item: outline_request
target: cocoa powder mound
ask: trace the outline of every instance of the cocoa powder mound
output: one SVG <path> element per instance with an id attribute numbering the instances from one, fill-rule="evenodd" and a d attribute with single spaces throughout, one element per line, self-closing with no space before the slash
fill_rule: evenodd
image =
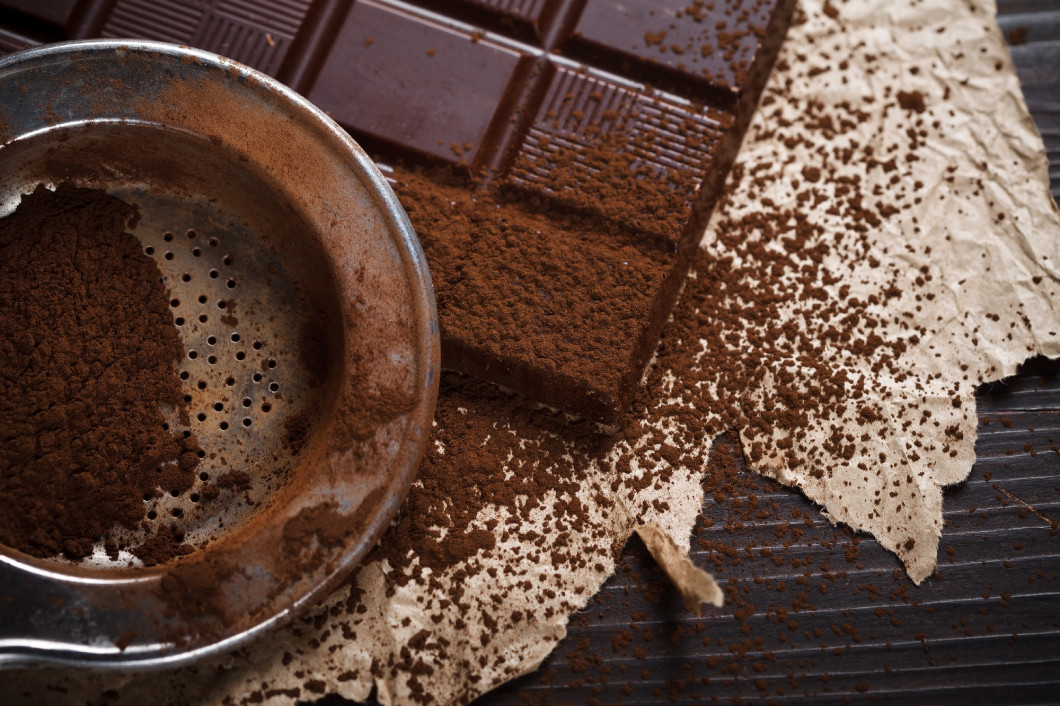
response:
<path id="1" fill-rule="evenodd" d="M 194 483 L 199 448 L 194 436 L 169 429 L 159 404 L 183 409 L 176 363 L 185 351 L 174 323 L 159 269 L 125 227 L 135 227 L 138 210 L 103 192 L 62 184 L 53 192 L 42 186 L 23 198 L 17 210 L 0 223 L 0 376 L 0 489 L 0 543 L 42 559 L 60 554 L 78 560 L 90 554 L 94 543 L 105 539 L 113 557 L 115 542 L 110 535 L 116 527 L 135 529 L 145 517 L 145 500 L 164 492 L 180 494 Z M 142 547 L 153 561 L 157 551 Z"/>

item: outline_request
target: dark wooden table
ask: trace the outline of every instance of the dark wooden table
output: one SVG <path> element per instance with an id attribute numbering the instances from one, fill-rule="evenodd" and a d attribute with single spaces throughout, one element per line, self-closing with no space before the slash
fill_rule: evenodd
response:
<path id="1" fill-rule="evenodd" d="M 832 528 L 801 495 L 745 474 L 729 481 L 719 505 L 709 493 L 703 514 L 715 523 L 695 530 L 693 561 L 715 572 L 729 594 L 729 605 L 698 618 L 685 611 L 677 594 L 635 538 L 622 554 L 620 571 L 572 622 L 566 639 L 537 672 L 510 683 L 476 702 L 493 706 L 526 703 L 614 704 L 778 702 L 799 699 L 815 702 L 863 702 L 993 704 L 1060 703 L 1060 501 L 1060 361 L 1035 360 L 1013 379 L 983 387 L 978 396 L 980 424 L 976 463 L 967 482 L 947 491 L 939 573 L 917 588 L 900 572 L 897 560 L 870 538 Z M 999 0 L 999 20 L 1011 46 L 1028 105 L 1046 142 L 1054 198 L 1060 199 L 1060 0 Z M 753 492 L 767 509 L 765 517 L 744 523 L 747 509 L 724 506 Z M 774 556 L 744 549 L 752 544 L 773 549 Z"/>

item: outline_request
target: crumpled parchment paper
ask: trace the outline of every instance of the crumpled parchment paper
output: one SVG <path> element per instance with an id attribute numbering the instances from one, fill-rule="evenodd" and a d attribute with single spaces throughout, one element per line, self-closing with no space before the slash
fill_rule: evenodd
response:
<path id="1" fill-rule="evenodd" d="M 575 423 L 541 422 L 540 414 L 454 377 L 443 383 L 434 444 L 404 512 L 448 518 L 410 541 L 402 555 L 375 554 L 344 586 L 308 615 L 249 648 L 199 666 L 151 675 L 89 675 L 65 670 L 0 674 L 3 703 L 114 701 L 133 703 L 288 703 L 332 692 L 360 701 L 374 692 L 383 704 L 462 702 L 538 666 L 565 633 L 566 622 L 613 573 L 615 553 L 636 530 L 691 603 L 720 603 L 717 584 L 687 560 L 690 532 L 704 504 L 701 480 L 714 437 L 737 425 L 749 466 L 809 495 L 831 519 L 871 533 L 898 556 L 918 584 L 934 570 L 942 521 L 943 487 L 965 479 L 974 460 L 976 387 L 1008 375 L 1031 355 L 1060 356 L 1060 219 L 1048 191 L 1046 154 L 1026 108 L 989 0 L 922 3 L 891 0 L 803 1 L 729 183 L 703 242 L 703 251 L 650 373 L 637 420 L 622 436 L 601 442 Z M 739 327 L 713 312 L 737 310 L 742 290 L 707 279 L 721 261 L 733 273 L 772 272 L 775 280 L 759 282 L 792 294 L 772 302 L 773 322 Z M 428 559 L 458 533 L 479 538 L 467 556 L 447 566 Z M 464 486 L 483 489 L 472 507 L 445 507 L 454 474 Z M 846 301 L 861 317 L 829 329 L 833 302 Z M 739 387 L 718 360 L 746 361 Z M 725 324 L 720 336 L 695 341 L 686 336 Z M 755 326 L 773 326 L 767 347 Z M 811 224 L 802 242 L 786 235 Z M 812 396 L 832 389 L 835 400 Z"/>

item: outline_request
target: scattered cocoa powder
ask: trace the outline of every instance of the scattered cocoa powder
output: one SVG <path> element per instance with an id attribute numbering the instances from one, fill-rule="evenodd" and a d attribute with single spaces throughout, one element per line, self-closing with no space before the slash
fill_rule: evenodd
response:
<path id="1" fill-rule="evenodd" d="M 159 405 L 183 409 L 176 364 L 185 351 L 173 320 L 159 269 L 126 228 L 136 227 L 137 209 L 101 192 L 62 184 L 53 192 L 42 186 L 24 198 L 14 213 L 0 221 L 0 385 L 6 392 L 0 399 L 0 502 L 6 510 L 0 516 L 0 542 L 36 557 L 64 556 L 80 560 L 117 527 L 136 529 L 145 516 L 145 500 L 165 492 L 181 494 L 194 482 L 199 448 L 194 436 L 169 428 Z M 159 547 L 174 540 L 169 530 L 137 548 L 146 560 L 159 559 Z"/>
<path id="2" fill-rule="evenodd" d="M 443 376 L 436 418 L 438 425 L 434 445 L 429 447 L 420 468 L 419 482 L 412 488 L 399 516 L 374 551 L 372 558 L 386 558 L 396 570 L 395 579 L 400 585 L 423 577 L 428 569 L 437 574 L 495 546 L 494 532 L 470 526 L 486 498 L 501 507 L 527 512 L 541 505 L 549 491 L 572 498 L 579 486 L 578 479 L 560 475 L 544 467 L 508 478 L 497 471 L 507 462 L 507 441 L 491 432 L 495 419 L 512 421 L 521 434 L 530 434 L 541 444 L 532 452 L 534 456 L 557 456 L 567 452 L 566 439 L 580 440 L 585 449 L 600 448 L 608 439 L 591 424 L 568 420 L 551 412 L 527 407 L 524 400 L 493 385 L 451 372 Z M 559 520 L 567 531 L 586 529 L 586 514 L 576 498 L 567 505 L 565 516 Z M 509 532 L 526 532 L 517 513 L 508 524 Z M 478 413 L 472 415 L 462 411 L 472 404 Z"/>

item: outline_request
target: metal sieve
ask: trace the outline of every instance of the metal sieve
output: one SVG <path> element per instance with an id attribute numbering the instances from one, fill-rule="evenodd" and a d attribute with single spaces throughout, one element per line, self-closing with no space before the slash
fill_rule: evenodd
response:
<path id="1" fill-rule="evenodd" d="M 419 243 L 394 195 L 367 155 L 325 115 L 287 88 L 254 70 L 206 52 L 160 43 L 103 40 L 65 43 L 28 50 L 0 60 L 0 215 L 6 215 L 38 184 L 72 183 L 104 190 L 138 207 L 142 218 L 132 231 L 160 267 L 187 353 L 179 365 L 187 416 L 165 409 L 171 428 L 191 430 L 203 449 L 196 486 L 177 496 L 144 496 L 144 526 L 121 537 L 133 546 L 166 523 L 179 525 L 192 552 L 159 567 L 145 567 L 127 550 L 112 559 L 100 545 L 87 561 L 40 560 L 0 546 L 0 667 L 55 664 L 128 669 L 187 663 L 239 645 L 288 620 L 336 587 L 380 537 L 407 491 L 427 442 L 437 393 L 438 350 L 437 319 L 429 276 Z"/>

